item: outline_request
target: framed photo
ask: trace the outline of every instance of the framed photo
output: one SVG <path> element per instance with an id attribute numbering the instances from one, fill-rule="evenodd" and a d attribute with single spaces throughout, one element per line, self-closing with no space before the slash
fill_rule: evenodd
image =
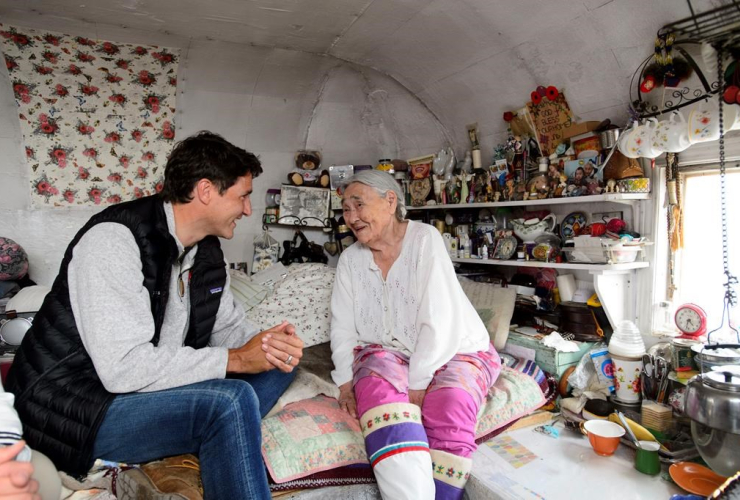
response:
<path id="1" fill-rule="evenodd" d="M 301 225 L 317 227 L 323 227 L 327 218 L 329 217 L 330 197 L 330 189 L 286 185 L 282 185 L 281 189 L 280 212 L 279 223 L 287 225 Z"/>

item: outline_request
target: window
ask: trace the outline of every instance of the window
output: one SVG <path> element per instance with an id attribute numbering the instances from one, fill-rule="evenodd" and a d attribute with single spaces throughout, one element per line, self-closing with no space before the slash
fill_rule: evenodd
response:
<path id="1" fill-rule="evenodd" d="M 725 277 L 723 273 L 720 180 L 719 170 L 715 168 L 685 173 L 683 189 L 684 199 L 684 247 L 677 255 L 678 281 L 678 290 L 674 301 L 675 305 L 690 302 L 700 305 L 708 314 L 708 329 L 711 331 L 719 326 L 722 316 Z M 736 276 L 740 275 L 740 169 L 728 167 L 726 177 L 726 205 L 728 237 L 728 251 L 730 271 Z M 736 326 L 740 320 L 738 306 L 731 310 L 730 316 Z"/>

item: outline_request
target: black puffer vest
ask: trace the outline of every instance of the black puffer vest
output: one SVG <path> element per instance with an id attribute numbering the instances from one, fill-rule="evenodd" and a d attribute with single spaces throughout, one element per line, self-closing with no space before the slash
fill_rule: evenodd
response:
<path id="1" fill-rule="evenodd" d="M 83 235 L 96 224 L 107 222 L 121 223 L 131 230 L 140 249 L 144 279 L 143 285 L 149 291 L 155 332 L 151 342 L 157 346 L 165 313 L 172 267 L 178 257 L 176 242 L 169 232 L 163 202 L 156 197 L 148 197 L 111 207 L 94 216 L 77 234 L 66 250 L 58 276 L 18 350 L 8 377 L 7 389 L 16 395 L 15 405 L 23 424 L 24 438 L 30 446 L 48 455 L 59 469 L 74 475 L 86 474 L 95 457 L 91 457 L 97 432 L 109 405 L 115 396 L 104 388 L 84 347 L 77 329 L 70 303 L 67 271 L 75 246 Z M 208 237 L 199 242 L 190 280 L 191 312 L 185 345 L 200 349 L 208 345 L 226 278 L 224 259 L 218 238 Z"/>

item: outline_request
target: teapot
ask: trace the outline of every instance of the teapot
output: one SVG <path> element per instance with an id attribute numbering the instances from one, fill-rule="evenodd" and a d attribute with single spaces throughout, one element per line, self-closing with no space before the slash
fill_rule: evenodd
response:
<path id="1" fill-rule="evenodd" d="M 516 236 L 520 238 L 524 243 L 533 243 L 537 237 L 547 232 L 552 232 L 556 224 L 556 218 L 552 213 L 541 219 L 532 219 L 528 220 L 522 219 L 515 219 L 510 221 L 510 223 Z"/>

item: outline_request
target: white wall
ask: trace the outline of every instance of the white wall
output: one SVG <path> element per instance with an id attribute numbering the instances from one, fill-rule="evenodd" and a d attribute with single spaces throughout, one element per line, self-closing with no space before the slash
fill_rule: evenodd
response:
<path id="1" fill-rule="evenodd" d="M 152 44 L 182 48 L 178 78 L 177 115 L 178 137 L 182 138 L 201 130 L 210 130 L 257 154 L 263 163 L 264 174 L 257 179 L 253 196 L 254 216 L 241 221 L 232 240 L 223 244 L 229 261 L 252 261 L 252 240 L 260 233 L 265 189 L 282 184 L 293 167 L 293 155 L 298 148 L 322 150 L 324 167 L 333 164 L 375 164 L 379 158 L 407 158 L 436 151 L 448 143 L 448 135 L 433 114 L 415 97 L 391 78 L 376 71 L 331 57 L 290 50 L 263 48 L 224 42 L 194 41 L 170 36 L 115 27 L 93 26 L 38 15 L 39 18 L 3 19 L 4 24 L 48 30 L 121 42 Z M 30 186 L 15 102 L 5 66 L 0 71 L 0 235 L 14 239 L 29 252 L 32 279 L 49 285 L 54 279 L 66 245 L 96 209 L 34 209 L 30 203 Z M 291 229 L 270 229 L 279 241 L 292 237 Z M 308 230 L 307 237 L 323 243 L 325 237 L 317 230 Z"/>

